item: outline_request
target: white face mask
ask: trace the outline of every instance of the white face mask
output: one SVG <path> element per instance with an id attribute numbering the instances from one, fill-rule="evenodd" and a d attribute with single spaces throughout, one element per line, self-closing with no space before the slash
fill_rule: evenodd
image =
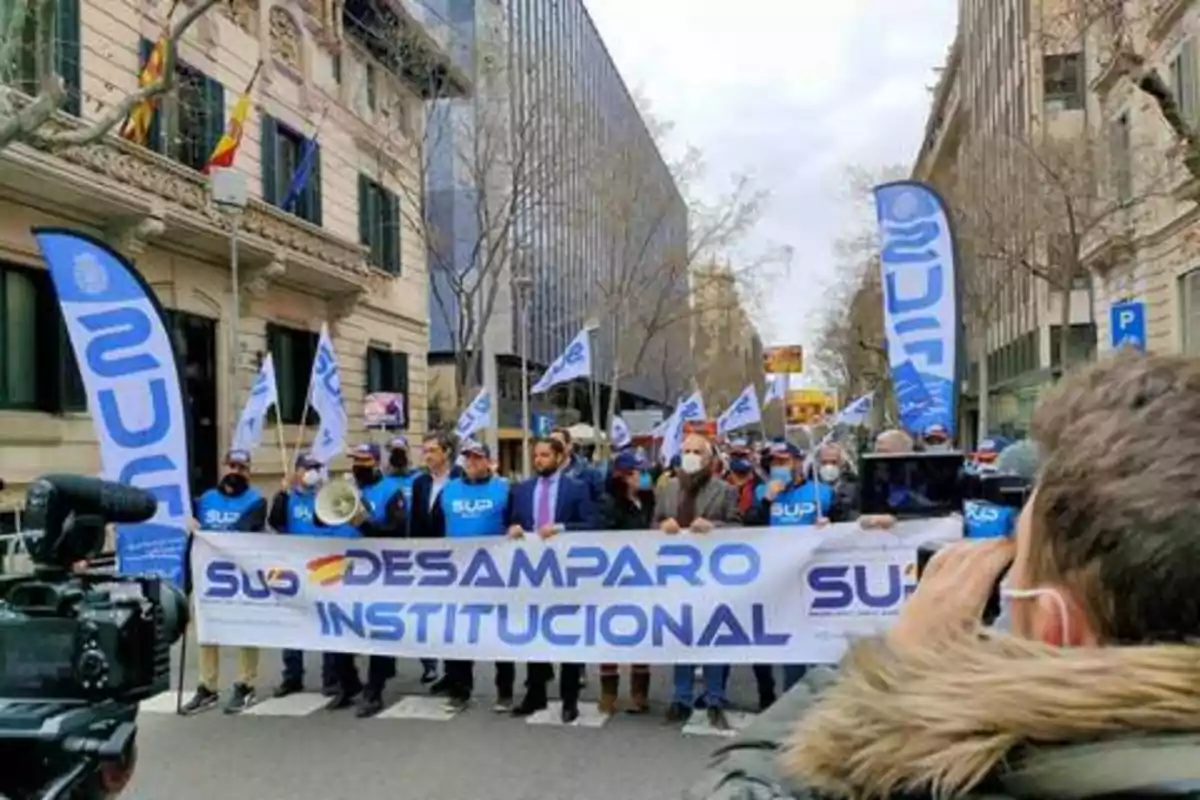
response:
<path id="1" fill-rule="evenodd" d="M 303 485 L 310 488 L 315 486 L 320 483 L 321 477 L 320 472 L 316 470 L 309 470 L 303 473 L 302 480 Z"/>
<path id="2" fill-rule="evenodd" d="M 681 458 L 681 469 L 688 474 L 694 474 L 701 471 L 703 467 L 703 457 L 695 453 L 684 453 Z"/>
<path id="3" fill-rule="evenodd" d="M 1012 605 L 1014 600 L 1034 599 L 1044 596 L 1052 598 L 1058 609 L 1062 623 L 1062 640 L 1070 643 L 1069 616 L 1066 601 L 1058 590 L 1049 588 L 1017 589 L 1002 585 L 1000 589 L 1001 607 L 1001 612 L 992 627 L 1003 631 L 1012 632 Z"/>
<path id="4" fill-rule="evenodd" d="M 818 472 L 820 480 L 826 483 L 835 483 L 841 478 L 841 469 L 836 465 L 830 464 L 820 465 Z"/>

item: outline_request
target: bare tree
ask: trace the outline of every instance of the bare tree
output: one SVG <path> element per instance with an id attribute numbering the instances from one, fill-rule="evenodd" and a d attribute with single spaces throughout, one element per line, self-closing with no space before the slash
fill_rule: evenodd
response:
<path id="1" fill-rule="evenodd" d="M 664 165 L 657 148 L 643 139 L 613 141 L 598 149 L 588 173 L 585 204 L 576 217 L 577 224 L 593 226 L 602 238 L 601 258 L 588 289 L 588 304 L 606 326 L 610 386 L 617 387 L 622 379 L 646 372 L 656 358 L 665 358 L 690 340 L 691 323 L 706 313 L 735 304 L 754 302 L 756 286 L 770 269 L 786 266 L 791 251 L 782 250 L 731 261 L 735 292 L 696 292 L 695 267 L 713 262 L 734 251 L 760 219 L 766 197 L 748 177 L 734 177 L 728 191 L 714 200 L 701 199 L 696 188 L 705 168 L 700 152 L 693 148 L 674 164 Z M 644 108 L 652 140 L 659 140 L 667 130 Z M 609 397 L 608 417 L 616 413 L 618 397 L 615 391 Z"/>
<path id="2" fill-rule="evenodd" d="M 959 183 L 964 187 L 956 214 L 962 229 L 968 233 L 971 258 L 976 265 L 989 265 L 988 270 L 1006 268 L 1039 279 L 1060 296 L 1060 333 L 1057 356 L 1062 370 L 1070 368 L 1071 291 L 1089 286 L 1089 268 L 1121 262 L 1140 214 L 1147 212 L 1154 201 L 1168 198 L 1171 184 L 1171 165 L 1157 152 L 1134 141 L 1126 118 L 1113 120 L 1103 137 L 1085 129 L 1075 135 L 1057 137 L 1049 135 L 979 137 L 959 164 Z M 1015 283 L 1011 278 L 995 277 L 1000 283 Z"/>
<path id="3" fill-rule="evenodd" d="M 164 61 L 160 77 L 113 102 L 102 101 L 99 113 L 80 127 L 50 124 L 68 99 L 67 86 L 59 70 L 57 54 L 59 47 L 54 0 L 14 0 L 0 5 L 0 150 L 17 141 L 46 148 L 86 145 L 101 139 L 127 118 L 134 108 L 171 90 L 176 82 L 175 62 L 178 42 L 195 21 L 216 4 L 217 0 L 197 0 L 172 22 L 176 5 L 172 6 L 165 32 Z"/>
<path id="4" fill-rule="evenodd" d="M 582 119 L 573 98 L 550 88 L 547 64 L 522 65 L 512 58 L 500 28 L 479 29 L 471 59 L 476 67 L 469 99 L 438 99 L 431 103 L 425 120 L 419 125 L 400 112 L 391 114 L 397 125 L 379 128 L 380 171 L 392 173 L 401 189 L 399 216 L 406 229 L 418 231 L 426 248 L 430 290 L 435 312 L 446 325 L 455 357 L 455 390 L 461 406 L 469 401 L 470 390 L 479 384 L 486 334 L 498 309 L 507 307 L 511 278 L 520 271 L 532 272 L 537 232 L 565 213 L 561 190 L 571 165 L 561 141 L 572 138 Z M 414 50 L 403 29 L 381 35 L 398 60 L 412 59 Z"/>
<path id="5" fill-rule="evenodd" d="M 1174 84 L 1183 79 L 1194 95 L 1196 78 L 1165 75 L 1148 60 L 1144 49 L 1150 33 L 1158 27 L 1163 14 L 1179 19 L 1178 8 L 1187 4 L 1146 0 L 1073 0 L 1062 4 L 1059 13 L 1047 19 L 1042 31 L 1043 51 L 1061 51 L 1066 43 L 1096 57 L 1099 75 L 1115 80 L 1123 77 L 1151 99 L 1178 141 L 1178 156 L 1181 164 L 1194 179 L 1200 180 L 1200 140 L 1194 119 L 1190 119 L 1179 101 L 1188 88 Z M 1194 96 L 1183 101 L 1194 104 L 1200 99 Z M 1084 81 L 1081 58 L 1079 81 Z"/>

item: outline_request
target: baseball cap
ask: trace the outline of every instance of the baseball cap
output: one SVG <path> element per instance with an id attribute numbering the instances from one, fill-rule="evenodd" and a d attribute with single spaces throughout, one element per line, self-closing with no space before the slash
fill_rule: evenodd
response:
<path id="1" fill-rule="evenodd" d="M 251 455 L 249 451 L 242 449 L 231 449 L 226 453 L 224 463 L 231 466 L 242 466 L 249 467 L 251 464 Z"/>
<path id="2" fill-rule="evenodd" d="M 469 439 L 467 439 L 460 444 L 459 451 L 462 456 L 481 456 L 485 458 L 490 458 L 490 448 L 484 443 Z"/>
<path id="3" fill-rule="evenodd" d="M 928 426 L 925 430 L 923 436 L 927 438 L 935 436 L 939 436 L 944 438 L 948 438 L 948 433 L 946 427 L 938 423 L 935 423 Z"/>
<path id="4" fill-rule="evenodd" d="M 379 462 L 381 458 L 381 450 L 378 444 L 371 443 L 361 443 L 354 448 L 351 452 L 351 459 L 355 461 L 368 461 Z"/>
<path id="5" fill-rule="evenodd" d="M 613 464 L 613 469 L 621 471 L 630 471 L 645 469 L 645 462 L 641 455 L 635 451 L 625 451 L 618 454 L 615 458 Z"/>
<path id="6" fill-rule="evenodd" d="M 295 459 L 295 464 L 296 468 L 305 469 L 319 469 L 322 465 L 320 460 L 308 452 L 300 452 Z"/>
<path id="7" fill-rule="evenodd" d="M 406 451 L 410 448 L 406 437 L 399 435 L 392 438 L 388 443 L 388 450 L 404 450 Z"/>
<path id="8" fill-rule="evenodd" d="M 799 447 L 793 443 L 784 441 L 786 442 L 776 442 L 771 445 L 770 452 L 771 456 L 795 458 L 801 458 L 804 454 Z"/>

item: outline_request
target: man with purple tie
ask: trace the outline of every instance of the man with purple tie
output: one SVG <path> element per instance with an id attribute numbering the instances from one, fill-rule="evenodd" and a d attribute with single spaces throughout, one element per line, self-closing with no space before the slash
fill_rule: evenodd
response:
<path id="1" fill-rule="evenodd" d="M 533 464 L 537 476 L 513 486 L 510 507 L 509 538 L 518 538 L 533 534 L 547 540 L 564 531 L 596 530 L 599 526 L 596 508 L 591 491 L 586 484 L 568 476 L 562 469 L 566 462 L 566 450 L 562 443 L 554 439 L 538 439 L 534 445 Z M 527 716 L 546 708 L 548 703 L 547 685 L 553 676 L 553 665 L 542 663 L 528 664 L 525 699 L 512 711 L 515 716 Z M 562 664 L 560 670 L 560 692 L 563 722 L 569 724 L 579 718 L 578 703 L 582 672 L 581 664 Z"/>

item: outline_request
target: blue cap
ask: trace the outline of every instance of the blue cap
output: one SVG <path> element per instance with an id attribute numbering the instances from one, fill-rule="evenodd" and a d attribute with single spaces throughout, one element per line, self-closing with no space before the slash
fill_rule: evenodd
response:
<path id="1" fill-rule="evenodd" d="M 249 451 L 242 449 L 230 449 L 225 456 L 225 464 L 232 466 L 250 466 L 251 462 L 251 455 Z"/>
<path id="2" fill-rule="evenodd" d="M 381 450 L 378 444 L 370 443 L 363 443 L 356 446 L 351 452 L 351 459 L 357 461 L 364 461 L 368 460 L 378 462 L 381 460 Z"/>
<path id="3" fill-rule="evenodd" d="M 613 469 L 620 471 L 630 471 L 645 469 L 645 461 L 637 451 L 623 451 L 616 456 L 613 463 Z"/>
<path id="4" fill-rule="evenodd" d="M 390 440 L 388 444 L 388 450 L 402 450 L 406 451 L 410 448 L 406 437 L 401 435 L 397 435 Z"/>
<path id="5" fill-rule="evenodd" d="M 490 458 L 490 448 L 485 444 L 472 439 L 467 439 L 460 443 L 459 450 L 460 454 L 464 456 L 481 456 L 486 458 Z"/>

